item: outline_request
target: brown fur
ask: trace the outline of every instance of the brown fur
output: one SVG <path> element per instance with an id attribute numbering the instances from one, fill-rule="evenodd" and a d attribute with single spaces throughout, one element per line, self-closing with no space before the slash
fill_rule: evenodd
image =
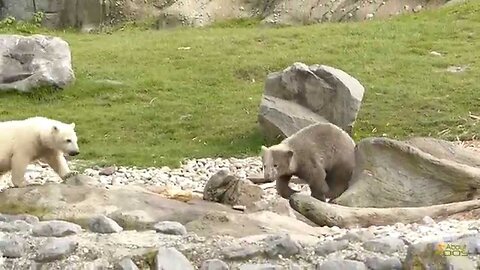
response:
<path id="1" fill-rule="evenodd" d="M 309 184 L 311 191 L 311 195 L 315 198 L 325 202 L 327 196 L 330 200 L 335 199 L 347 189 L 350 178 L 355 165 L 355 143 L 348 134 L 335 125 L 327 123 L 317 123 L 304 128 L 284 140 L 279 144 L 269 147 L 262 146 L 262 157 L 264 168 L 264 178 L 276 181 L 277 192 L 284 198 L 288 199 L 295 191 L 288 186 L 290 179 L 294 175 L 305 181 Z"/>

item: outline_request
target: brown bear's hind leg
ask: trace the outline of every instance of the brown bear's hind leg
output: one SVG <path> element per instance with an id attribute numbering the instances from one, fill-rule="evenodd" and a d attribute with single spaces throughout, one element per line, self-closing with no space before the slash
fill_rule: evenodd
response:
<path id="1" fill-rule="evenodd" d="M 326 197 L 325 196 L 329 191 L 329 187 L 325 179 L 326 178 L 326 174 L 325 170 L 319 167 L 312 169 L 304 178 L 304 179 L 309 185 L 311 192 L 311 196 L 319 200 L 324 202 L 326 201 Z"/>
<path id="2" fill-rule="evenodd" d="M 351 171 L 350 171 L 345 168 L 336 168 L 336 169 L 329 171 L 326 176 L 326 181 L 330 189 L 328 193 L 326 194 L 327 196 L 331 201 L 335 199 L 341 195 L 348 188 L 350 179 L 351 177 Z"/>

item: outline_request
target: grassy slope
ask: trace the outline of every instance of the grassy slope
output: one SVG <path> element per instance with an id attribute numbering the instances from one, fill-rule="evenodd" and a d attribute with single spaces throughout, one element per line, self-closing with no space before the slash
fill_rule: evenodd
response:
<path id="1" fill-rule="evenodd" d="M 252 155 L 257 153 L 262 140 L 257 130 L 257 113 L 265 77 L 270 72 L 280 70 L 296 61 L 312 64 L 327 64 L 342 69 L 359 79 L 367 90 L 355 129 L 355 139 L 384 134 L 397 138 L 415 135 L 426 135 L 445 138 L 470 137 L 480 131 L 476 121 L 468 117 L 470 113 L 480 115 L 480 40 L 480 4 L 476 3 L 412 16 L 402 16 L 392 20 L 350 24 L 320 25 L 274 29 L 247 27 L 230 28 L 226 27 L 165 31 L 130 29 L 107 34 L 52 33 L 66 39 L 71 45 L 77 83 L 63 92 L 51 93 L 44 92 L 31 95 L 0 94 L 0 120 L 40 115 L 77 123 L 83 158 L 99 162 L 143 166 L 177 165 L 182 158 L 211 156 Z M 449 65 L 469 65 L 469 71 L 453 74 L 444 71 Z M 124 87 L 107 86 L 94 82 L 102 79 L 118 80 L 125 83 Z M 432 50 L 443 53 L 443 58 L 428 54 Z M 451 131 L 440 136 L 439 132 L 447 128 Z M 189 51 L 178 47 L 192 47 Z"/>

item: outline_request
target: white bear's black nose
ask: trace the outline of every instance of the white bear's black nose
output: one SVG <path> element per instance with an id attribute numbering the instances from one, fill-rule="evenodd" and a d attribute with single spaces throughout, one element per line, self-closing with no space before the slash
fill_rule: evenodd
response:
<path id="1" fill-rule="evenodd" d="M 79 154 L 81 152 L 77 151 L 73 151 L 69 152 L 70 157 L 71 156 L 75 156 Z"/>

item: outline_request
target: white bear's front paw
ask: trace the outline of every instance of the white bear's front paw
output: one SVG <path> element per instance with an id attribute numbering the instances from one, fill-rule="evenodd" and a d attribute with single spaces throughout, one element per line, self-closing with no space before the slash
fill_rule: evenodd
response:
<path id="1" fill-rule="evenodd" d="M 63 181 L 67 180 L 69 178 L 80 174 L 79 173 L 78 171 L 70 171 L 69 173 L 65 174 L 62 178 Z"/>
<path id="2" fill-rule="evenodd" d="M 27 183 L 25 182 L 21 182 L 19 183 L 13 183 L 13 188 L 22 188 L 27 186 Z"/>

